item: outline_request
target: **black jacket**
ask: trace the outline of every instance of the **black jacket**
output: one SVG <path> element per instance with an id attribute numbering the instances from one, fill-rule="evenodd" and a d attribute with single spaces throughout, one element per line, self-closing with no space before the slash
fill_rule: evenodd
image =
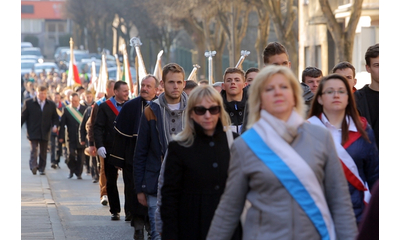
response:
<path id="1" fill-rule="evenodd" d="M 98 106 L 97 114 L 93 128 L 94 138 L 96 148 L 105 147 L 107 153 L 110 153 L 112 148 L 115 134 L 114 125 L 114 121 L 117 115 L 113 111 L 108 105 L 106 100 Z"/>
<path id="2" fill-rule="evenodd" d="M 65 141 L 65 127 L 67 127 L 68 137 L 68 141 L 70 145 L 76 148 L 85 148 L 83 147 L 85 146 L 80 144 L 79 133 L 79 128 L 80 124 L 75 118 L 69 111 L 68 109 L 64 109 L 64 112 L 62 116 L 60 125 L 59 134 L 59 139 L 64 139 Z M 86 106 L 80 104 L 79 108 L 79 112 L 83 115 L 86 109 Z"/>
<path id="3" fill-rule="evenodd" d="M 135 150 L 137 137 L 141 116 L 145 107 L 148 103 L 140 96 L 128 101 L 124 104 L 114 122 L 114 128 L 116 131 L 114 138 L 113 146 L 109 158 L 109 163 L 119 167 L 125 167 L 126 162 L 129 166 L 127 167 L 133 167 L 133 158 Z"/>
<path id="4" fill-rule="evenodd" d="M 221 95 L 223 99 L 224 107 L 226 112 L 230 115 L 231 125 L 236 127 L 236 132 L 239 133 L 243 123 L 244 119 L 246 103 L 248 98 L 247 92 L 249 87 L 247 85 L 243 90 L 242 100 L 240 102 L 236 101 L 234 101 L 228 102 L 227 100 L 226 91 L 224 90 L 221 91 Z"/>
<path id="5" fill-rule="evenodd" d="M 53 126 L 59 126 L 59 119 L 58 115 L 56 111 L 56 106 L 54 102 L 50 100 L 46 99 L 44 106 L 42 111 L 38 101 L 36 97 L 31 99 L 26 100 L 22 108 L 21 117 L 21 127 L 26 121 L 27 125 L 27 135 L 29 140 L 42 140 L 49 141 L 50 137 L 51 130 Z"/>
<path id="6" fill-rule="evenodd" d="M 161 189 L 162 202 L 160 212 L 163 224 L 162 239 L 206 239 L 207 234 L 215 211 L 219 203 L 220 198 L 223 193 L 228 175 L 230 151 L 226 134 L 223 130 L 220 120 L 213 136 L 207 136 L 201 126 L 195 123 L 195 139 L 193 145 L 189 147 L 181 146 L 178 142 L 174 141 L 170 142 L 166 159 L 163 185 Z M 235 233 L 234 239 L 240 239 L 240 234 Z M 234 138 L 238 137 L 238 134 L 234 133 Z"/>

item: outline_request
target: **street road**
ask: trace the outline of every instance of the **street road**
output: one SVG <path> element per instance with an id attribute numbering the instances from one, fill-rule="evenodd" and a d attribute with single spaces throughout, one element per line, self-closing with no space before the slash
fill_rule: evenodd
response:
<path id="1" fill-rule="evenodd" d="M 92 179 L 90 175 L 86 175 L 85 167 L 82 176 L 83 180 L 77 180 L 75 174 L 72 179 L 68 179 L 69 171 L 62 156 L 60 164 L 61 169 L 52 169 L 50 166 L 50 153 L 47 157 L 46 175 L 33 175 L 29 168 L 30 145 L 26 137 L 26 130 L 25 125 L 21 128 L 21 239 L 63 239 L 80 240 L 91 239 L 133 239 L 134 228 L 130 226 L 130 222 L 125 221 L 123 189 L 122 172 L 119 172 L 118 184 L 121 204 L 121 220 L 117 221 L 111 221 L 111 216 L 108 206 L 104 206 L 100 204 L 99 183 L 92 183 Z"/>

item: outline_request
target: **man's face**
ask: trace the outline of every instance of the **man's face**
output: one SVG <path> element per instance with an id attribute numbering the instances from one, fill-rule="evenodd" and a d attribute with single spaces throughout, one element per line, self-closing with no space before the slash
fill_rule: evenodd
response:
<path id="1" fill-rule="evenodd" d="M 38 98 L 40 101 L 44 101 L 47 97 L 47 90 L 42 90 L 44 91 L 39 91 L 38 94 Z"/>
<path id="2" fill-rule="evenodd" d="M 129 88 L 127 84 L 123 84 L 118 88 L 120 89 L 114 90 L 115 99 L 119 102 L 124 102 L 128 100 L 129 96 Z"/>
<path id="3" fill-rule="evenodd" d="M 311 92 L 315 94 L 318 88 L 320 82 L 322 78 L 322 76 L 314 78 L 315 77 L 305 76 L 305 84 L 309 86 L 311 91 Z"/>
<path id="4" fill-rule="evenodd" d="M 229 73 L 225 75 L 224 83 L 222 84 L 228 96 L 235 96 L 239 95 L 243 93 L 243 89 L 245 86 L 244 80 L 242 75 L 238 73 Z"/>
<path id="5" fill-rule="evenodd" d="M 59 95 L 54 95 L 54 101 L 57 103 L 61 101 L 61 96 Z"/>
<path id="6" fill-rule="evenodd" d="M 152 77 L 150 77 L 142 81 L 141 84 L 140 92 L 140 96 L 147 101 L 148 101 L 152 100 L 155 96 L 158 88 L 155 87 L 155 79 Z"/>
<path id="7" fill-rule="evenodd" d="M 290 68 L 291 67 L 291 63 L 288 58 L 287 54 L 283 53 L 281 54 L 279 54 L 271 56 L 268 59 L 268 63 L 266 64 L 271 64 L 281 66 L 285 66 Z"/>
<path id="8" fill-rule="evenodd" d="M 80 102 L 79 96 L 73 96 L 72 98 L 71 96 L 71 101 L 72 107 L 77 108 L 79 106 L 79 102 Z"/>
<path id="9" fill-rule="evenodd" d="M 164 78 L 161 82 L 163 86 L 167 102 L 171 101 L 174 102 L 179 101 L 181 94 L 182 93 L 186 83 L 184 80 L 184 77 L 182 73 L 167 72 L 165 79 Z"/>
<path id="10" fill-rule="evenodd" d="M 336 73 L 344 76 L 348 81 L 351 89 L 356 85 L 357 81 L 358 80 L 354 78 L 353 75 L 354 74 L 352 69 L 350 68 L 345 68 L 343 69 L 338 69 L 333 73 Z"/>
<path id="11" fill-rule="evenodd" d="M 85 94 L 85 98 L 87 103 L 92 103 L 93 99 L 93 95 L 91 94 Z"/>
<path id="12" fill-rule="evenodd" d="M 371 80 L 375 82 L 379 83 L 379 56 L 375 58 L 370 58 L 370 66 L 366 65 L 366 68 L 367 72 L 371 74 Z"/>
<path id="13" fill-rule="evenodd" d="M 251 72 L 247 74 L 246 83 L 248 85 L 250 85 L 252 81 L 253 81 L 257 74 L 257 72 Z"/>

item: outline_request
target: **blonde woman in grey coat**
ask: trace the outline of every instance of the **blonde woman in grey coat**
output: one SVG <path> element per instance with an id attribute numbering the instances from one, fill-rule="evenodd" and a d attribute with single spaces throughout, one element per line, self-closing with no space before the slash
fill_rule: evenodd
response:
<path id="1" fill-rule="evenodd" d="M 231 157 L 226 187 L 213 218 L 207 237 L 210 240 L 219 240 L 230 239 L 239 221 L 246 199 L 250 202 L 251 206 L 247 211 L 243 228 L 243 239 L 275 240 L 290 239 L 300 240 L 321 239 L 354 239 L 357 235 L 357 229 L 346 180 L 330 133 L 324 128 L 310 124 L 304 120 L 304 106 L 301 87 L 291 70 L 287 67 L 273 66 L 267 66 L 258 73 L 249 90 L 249 114 L 248 129 L 245 133 L 235 140 L 231 148 Z"/>

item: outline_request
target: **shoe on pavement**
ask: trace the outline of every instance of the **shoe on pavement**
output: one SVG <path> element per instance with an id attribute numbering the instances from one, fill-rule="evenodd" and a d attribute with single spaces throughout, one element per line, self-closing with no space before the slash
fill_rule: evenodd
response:
<path id="1" fill-rule="evenodd" d="M 77 176 L 77 179 L 82 180 L 82 177 L 81 176 Z"/>
<path id="2" fill-rule="evenodd" d="M 74 176 L 73 175 L 71 172 L 68 177 L 68 179 L 70 179 Z"/>
<path id="3" fill-rule="evenodd" d="M 92 179 L 94 180 L 91 182 L 96 183 L 98 182 L 98 179 Z"/>
<path id="4" fill-rule="evenodd" d="M 54 163 L 52 163 L 51 166 L 51 168 L 56 169 L 57 167 L 58 166 Z"/>
<path id="5" fill-rule="evenodd" d="M 133 235 L 134 240 L 144 240 L 144 233 L 143 229 L 138 229 L 140 230 L 135 230 L 134 237 Z"/>
<path id="6" fill-rule="evenodd" d="M 44 171 L 40 171 L 40 175 L 45 175 L 45 172 Z"/>
<path id="7" fill-rule="evenodd" d="M 120 216 L 119 213 L 113 213 L 111 216 L 111 220 L 120 220 Z"/>
<path id="8" fill-rule="evenodd" d="M 105 206 L 108 204 L 108 199 L 107 195 L 103 195 L 105 196 L 102 196 L 101 200 L 101 204 Z"/>
<path id="9" fill-rule="evenodd" d="M 37 167 L 32 168 L 31 170 L 34 176 L 35 174 L 36 176 L 37 171 Z"/>
<path id="10" fill-rule="evenodd" d="M 125 220 L 126 221 L 131 221 L 132 219 L 132 214 L 128 212 L 126 215 Z"/>

